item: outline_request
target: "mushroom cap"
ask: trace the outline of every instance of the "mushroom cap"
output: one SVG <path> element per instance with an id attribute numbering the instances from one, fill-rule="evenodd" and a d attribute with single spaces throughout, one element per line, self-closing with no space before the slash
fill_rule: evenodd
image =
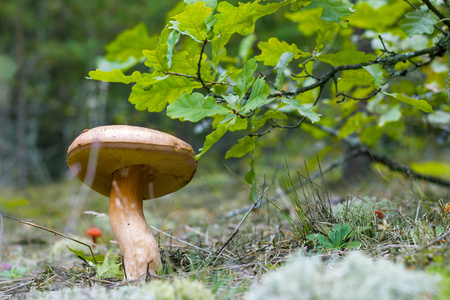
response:
<path id="1" fill-rule="evenodd" d="M 100 229 L 96 227 L 92 227 L 90 228 L 86 231 L 86 235 L 93 237 L 100 237 L 102 236 L 102 232 L 101 229 Z"/>
<path id="2" fill-rule="evenodd" d="M 67 162 L 72 172 L 83 182 L 99 193 L 109 197 L 112 185 L 114 171 L 130 165 L 149 165 L 150 169 L 148 178 L 143 190 L 143 198 L 148 199 L 160 197 L 180 189 L 190 182 L 197 169 L 197 162 L 195 158 L 195 153 L 189 144 L 169 134 L 146 128 L 124 125 L 113 125 L 109 126 L 102 126 L 83 131 L 73 142 L 68 149 Z"/>

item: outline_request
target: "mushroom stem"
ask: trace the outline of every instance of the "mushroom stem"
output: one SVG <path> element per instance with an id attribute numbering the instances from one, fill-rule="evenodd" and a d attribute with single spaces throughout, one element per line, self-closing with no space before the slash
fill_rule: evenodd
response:
<path id="1" fill-rule="evenodd" d="M 143 188 L 148 176 L 150 167 L 146 165 L 132 165 L 116 170 L 113 174 L 113 181 L 110 196 L 109 207 L 110 223 L 121 250 L 125 267 L 125 274 L 127 279 L 137 279 L 148 273 L 155 276 L 160 264 L 160 256 L 158 246 L 156 241 L 146 222 L 143 212 Z"/>

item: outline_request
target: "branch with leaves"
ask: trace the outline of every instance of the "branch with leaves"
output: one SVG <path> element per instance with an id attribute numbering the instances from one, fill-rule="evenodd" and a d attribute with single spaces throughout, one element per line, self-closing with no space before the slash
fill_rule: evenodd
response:
<path id="1" fill-rule="evenodd" d="M 225 1 L 219 3 L 215 0 L 185 0 L 160 34 L 150 37 L 143 24 L 123 33 L 108 46 L 108 59 L 125 61 L 127 57 L 119 54 L 134 53 L 136 62 L 143 59 L 150 72 L 142 73 L 136 70 L 127 76 L 122 69 L 91 71 L 88 76 L 93 79 L 111 82 L 133 83 L 129 99 L 138 109 L 153 112 L 164 111 L 171 118 L 195 123 L 210 117 L 212 130 L 207 136 L 196 158 L 203 155 L 229 131 L 243 131 L 243 137 L 226 153 L 226 157 L 241 157 L 255 149 L 255 139 L 271 132 L 274 128 L 287 129 L 299 128 L 307 120 L 312 123 L 329 122 L 331 115 L 322 103 L 338 103 L 350 109 L 340 117 L 333 115 L 340 123 L 339 139 L 355 133 L 370 146 L 374 146 L 383 134 L 392 134 L 390 125 L 402 122 L 402 114 L 413 109 L 419 119 L 425 114 L 443 113 L 448 87 L 444 82 L 448 75 L 448 57 L 450 41 L 448 10 L 445 2 L 440 6 L 425 0 L 419 5 L 411 5 L 409 1 L 398 0 L 374 7 L 364 1 L 354 5 L 345 0 L 284 0 L 277 3 L 267 3 L 257 0 L 235 6 Z M 251 57 L 256 38 L 255 27 L 258 19 L 279 13 L 298 28 L 299 39 L 310 44 L 290 44 L 275 37 L 257 43 L 258 55 Z M 124 46 L 133 47 L 133 43 L 123 43 L 132 39 L 154 41 L 150 50 L 132 51 Z M 242 36 L 239 55 L 234 60 L 229 57 L 227 49 L 233 46 L 232 36 Z M 352 38 L 370 40 L 373 49 L 367 52 L 359 51 L 354 43 L 349 42 Z M 363 112 L 346 100 L 365 101 L 369 108 Z M 435 93 L 431 99 L 418 99 L 416 95 L 426 94 L 431 89 Z M 426 77 L 424 81 L 413 86 L 409 83 L 417 76 Z M 319 102 L 322 109 L 318 113 Z"/>

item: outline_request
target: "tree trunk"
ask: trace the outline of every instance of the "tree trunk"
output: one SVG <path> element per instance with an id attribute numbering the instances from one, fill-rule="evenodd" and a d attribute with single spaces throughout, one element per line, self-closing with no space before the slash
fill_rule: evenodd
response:
<path id="1" fill-rule="evenodd" d="M 25 90 L 26 86 L 25 69 L 25 62 L 24 35 L 22 15 L 23 7 L 23 1 L 19 0 L 16 2 L 17 8 L 17 14 L 15 28 L 15 39 L 16 57 L 18 69 L 16 75 L 16 98 L 17 104 L 16 108 L 17 140 L 17 157 L 19 172 L 18 184 L 20 189 L 25 189 L 27 185 L 28 173 L 27 155 L 26 134 L 27 112 L 27 104 Z"/>

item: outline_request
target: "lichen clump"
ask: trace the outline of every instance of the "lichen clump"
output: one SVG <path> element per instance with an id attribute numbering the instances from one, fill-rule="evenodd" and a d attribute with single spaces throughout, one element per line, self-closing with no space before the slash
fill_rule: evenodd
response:
<path id="1" fill-rule="evenodd" d="M 439 277 L 429 275 L 420 271 L 406 270 L 404 266 L 384 259 L 373 259 L 358 252 L 353 252 L 341 261 L 326 264 L 322 262 L 320 257 L 308 258 L 301 254 L 296 256 L 283 267 L 265 274 L 262 280 L 253 284 L 244 300 L 266 299 L 303 300 L 358 300 L 362 299 L 369 300 L 373 299 L 398 300 L 430 299 L 439 292 L 438 285 Z"/>
<path id="2" fill-rule="evenodd" d="M 193 281 L 186 279 L 175 279 L 165 281 L 157 280 L 144 285 L 132 286 L 124 286 L 117 288 L 110 289 L 100 286 L 96 286 L 92 288 L 67 288 L 59 291 L 39 292 L 32 292 L 22 299 L 63 300 L 79 299 L 114 300 L 132 299 L 155 300 L 214 300 L 215 298 L 211 291 L 198 281 Z"/>

